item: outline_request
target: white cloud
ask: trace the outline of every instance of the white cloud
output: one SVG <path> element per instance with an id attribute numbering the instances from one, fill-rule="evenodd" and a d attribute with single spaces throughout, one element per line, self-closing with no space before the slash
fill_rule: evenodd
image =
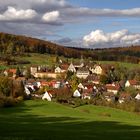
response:
<path id="1" fill-rule="evenodd" d="M 118 10 L 114 9 L 96 9 L 94 8 L 90 9 L 92 8 L 81 7 L 75 8 L 77 7 L 73 7 L 72 11 L 70 7 L 66 12 L 70 15 L 75 16 L 83 16 L 81 15 L 85 16 L 83 15 L 92 16 L 109 16 L 107 17 L 117 16 L 119 17 L 124 16 L 129 17 L 127 16 L 131 17 L 136 16 L 140 16 L 140 8 L 124 9 L 120 10 L 116 9 Z"/>
<path id="2" fill-rule="evenodd" d="M 104 31 L 100 30 L 97 30 L 93 31 L 89 34 L 84 36 L 83 39 L 84 45 L 89 47 L 93 46 L 94 47 L 100 46 L 101 47 L 109 47 L 123 45 L 127 45 L 140 43 L 140 34 L 135 34 L 131 33 L 127 30 L 122 30 L 110 33 L 105 33 Z"/>
<path id="3" fill-rule="evenodd" d="M 7 10 L 2 14 L 0 14 L 0 20 L 2 21 L 6 21 L 21 20 L 25 20 L 32 19 L 37 15 L 36 11 L 35 11 L 31 9 L 21 10 L 23 9 L 18 10 L 13 7 L 9 6 Z"/>
<path id="4" fill-rule="evenodd" d="M 58 21 L 60 15 L 59 11 L 51 11 L 53 12 L 48 12 L 43 15 L 42 20 L 49 23 L 51 22 L 55 22 Z"/>

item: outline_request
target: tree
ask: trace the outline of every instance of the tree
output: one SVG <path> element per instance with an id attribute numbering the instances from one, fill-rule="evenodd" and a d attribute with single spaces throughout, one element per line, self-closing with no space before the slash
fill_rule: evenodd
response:
<path id="1" fill-rule="evenodd" d="M 66 78 L 66 80 L 72 79 L 71 78 L 74 73 L 70 71 L 67 71 Z"/>
<path id="2" fill-rule="evenodd" d="M 77 88 L 80 81 L 79 80 L 76 76 L 77 75 L 73 75 L 72 77 L 71 75 L 71 86 L 73 91 L 75 91 Z"/>
<path id="3" fill-rule="evenodd" d="M 16 71 L 16 76 L 19 77 L 20 77 L 21 73 L 20 68 L 19 70 L 19 66 Z"/>
<path id="4" fill-rule="evenodd" d="M 25 74 L 25 77 L 26 79 L 31 78 L 31 73 L 30 68 L 27 68 L 27 70 Z"/>
<path id="5" fill-rule="evenodd" d="M 101 75 L 100 77 L 100 81 L 102 84 L 106 84 L 109 83 L 107 75 Z"/>
<path id="6" fill-rule="evenodd" d="M 6 96 L 10 96 L 12 92 L 13 86 L 13 81 L 11 80 L 7 77 L 0 77 L 0 93 L 1 93 Z"/>

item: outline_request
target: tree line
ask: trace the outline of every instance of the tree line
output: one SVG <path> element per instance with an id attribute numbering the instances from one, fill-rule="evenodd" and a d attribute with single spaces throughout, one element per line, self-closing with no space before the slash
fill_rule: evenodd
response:
<path id="1" fill-rule="evenodd" d="M 71 58 L 80 58 L 82 54 L 85 58 L 91 58 L 98 61 L 106 60 L 107 61 L 121 61 L 126 62 L 139 63 L 140 59 L 140 46 L 121 47 L 117 48 L 97 49 L 84 49 L 78 48 L 66 47 L 47 41 L 36 39 L 29 37 L 13 35 L 12 34 L 0 33 L 0 59 L 4 59 L 3 58 L 2 56 L 13 55 L 23 55 L 26 53 L 39 53 L 44 54 L 42 53 L 55 54 L 61 56 L 61 55 L 65 57 Z"/>

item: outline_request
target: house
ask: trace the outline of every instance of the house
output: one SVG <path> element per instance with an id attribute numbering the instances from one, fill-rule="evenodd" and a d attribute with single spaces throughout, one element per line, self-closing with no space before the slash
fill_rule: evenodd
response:
<path id="1" fill-rule="evenodd" d="M 51 100 L 52 96 L 52 95 L 46 91 L 42 98 L 42 100 L 44 100 L 51 101 L 52 99 Z"/>
<path id="2" fill-rule="evenodd" d="M 93 89 L 94 85 L 95 84 L 89 83 L 83 83 L 84 89 Z"/>
<path id="3" fill-rule="evenodd" d="M 122 93 L 120 96 L 118 101 L 120 102 L 118 103 L 130 102 L 128 101 L 132 100 L 132 98 L 130 94 L 128 93 Z"/>
<path id="4" fill-rule="evenodd" d="M 83 89 L 84 89 L 84 87 L 82 83 L 79 83 L 78 88 Z"/>
<path id="5" fill-rule="evenodd" d="M 100 83 L 100 79 L 98 75 L 94 74 L 90 75 L 87 77 L 87 80 L 89 83 L 98 84 Z"/>
<path id="6" fill-rule="evenodd" d="M 9 76 L 10 75 L 12 77 L 16 77 L 16 75 L 17 69 L 7 69 L 9 70 L 5 70 L 4 73 L 5 76 Z"/>
<path id="7" fill-rule="evenodd" d="M 92 88 L 88 89 L 87 86 L 83 91 L 82 95 L 82 99 L 91 99 L 92 92 Z"/>
<path id="8" fill-rule="evenodd" d="M 140 94 L 138 93 L 135 97 L 136 100 L 140 100 Z"/>
<path id="9" fill-rule="evenodd" d="M 54 85 L 53 87 L 57 89 L 61 87 L 61 82 L 59 81 L 57 81 Z"/>
<path id="10" fill-rule="evenodd" d="M 74 67 L 73 63 L 71 63 L 68 68 L 68 71 L 75 72 L 76 72 L 76 68 Z"/>
<path id="11" fill-rule="evenodd" d="M 25 90 L 26 95 L 30 95 L 31 93 L 29 89 L 27 89 L 29 88 L 25 86 L 24 88 Z"/>
<path id="12" fill-rule="evenodd" d="M 47 87 L 45 86 L 49 87 L 50 86 L 50 82 L 46 81 L 41 81 L 41 87 Z"/>
<path id="13" fill-rule="evenodd" d="M 55 73 L 61 73 L 62 71 L 62 70 L 59 66 L 55 68 Z"/>
<path id="14" fill-rule="evenodd" d="M 68 70 L 69 64 L 67 63 L 63 63 L 65 64 L 61 64 L 60 68 L 64 71 L 66 72 Z"/>
<path id="15" fill-rule="evenodd" d="M 82 95 L 82 99 L 89 99 L 90 100 L 91 99 L 91 95 L 88 93 L 83 93 Z"/>
<path id="16" fill-rule="evenodd" d="M 36 66 L 31 66 L 30 69 L 31 75 L 33 75 L 34 77 L 35 73 L 37 73 L 38 69 L 38 67 Z"/>
<path id="17" fill-rule="evenodd" d="M 103 69 L 102 69 L 101 65 L 95 65 L 91 70 L 93 74 L 101 75 L 103 73 Z"/>
<path id="18" fill-rule="evenodd" d="M 90 74 L 88 69 L 85 67 L 81 67 L 83 68 L 79 68 L 77 71 L 76 75 L 79 79 L 80 78 L 86 79 L 89 75 Z"/>
<path id="19" fill-rule="evenodd" d="M 73 65 L 76 69 L 81 68 L 85 65 L 84 64 L 83 62 L 74 62 Z"/>
<path id="20" fill-rule="evenodd" d="M 120 89 L 120 86 L 117 84 L 106 84 L 106 86 L 107 92 L 111 92 L 114 93 L 115 96 L 119 91 Z"/>
<path id="21" fill-rule="evenodd" d="M 98 64 L 94 65 L 94 66 L 91 70 L 92 73 L 99 75 L 105 74 L 106 73 L 110 70 L 114 70 L 115 69 L 113 65 L 107 64 L 103 64 L 101 65 Z"/>
<path id="22" fill-rule="evenodd" d="M 54 79 L 58 77 L 59 77 L 63 76 L 61 77 L 65 76 L 65 73 L 59 73 L 45 72 L 39 72 L 35 73 L 34 77 L 37 78 L 54 78 Z"/>
<path id="23" fill-rule="evenodd" d="M 75 90 L 73 94 L 73 97 L 81 97 L 81 93 L 77 90 Z"/>
<path id="24" fill-rule="evenodd" d="M 63 73 L 67 71 L 67 68 L 62 66 L 61 67 L 59 66 L 55 68 L 55 73 Z"/>
<path id="25" fill-rule="evenodd" d="M 114 93 L 110 92 L 107 92 L 103 93 L 103 96 L 106 101 L 110 102 L 114 102 L 115 101 L 115 97 Z"/>
<path id="26" fill-rule="evenodd" d="M 125 87 L 134 87 L 136 89 L 140 89 L 140 83 L 138 81 L 134 80 L 127 80 L 125 84 Z"/>

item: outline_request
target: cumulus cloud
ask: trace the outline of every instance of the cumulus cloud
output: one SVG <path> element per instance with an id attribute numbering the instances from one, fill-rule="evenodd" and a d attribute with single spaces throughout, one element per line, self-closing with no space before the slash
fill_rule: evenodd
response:
<path id="1" fill-rule="evenodd" d="M 47 36 L 52 36 L 50 33 L 56 34 L 62 35 L 64 31 L 67 27 L 73 28 L 73 24 L 71 27 L 69 26 L 73 23 L 78 23 L 80 27 L 80 25 L 84 23 L 91 22 L 93 25 L 93 22 L 100 21 L 104 22 L 104 17 L 117 17 L 113 19 L 115 23 L 118 16 L 121 20 L 122 17 L 129 19 L 129 22 L 135 16 L 138 20 L 140 16 L 140 8 L 124 9 L 118 10 L 120 9 L 99 9 L 83 7 L 77 7 L 71 4 L 66 0 L 0 0 L 0 30 L 4 32 L 23 34 L 34 36 L 42 37 Z M 83 45 L 90 46 L 105 46 L 103 45 L 110 46 L 118 46 L 121 44 L 133 44 L 140 43 L 140 35 L 131 33 L 126 30 L 121 30 L 116 32 L 110 33 L 106 33 L 101 30 L 96 30 L 87 35 L 82 39 L 76 38 L 71 39 L 67 38 L 63 38 L 57 41 L 65 45 L 78 47 Z M 67 25 L 63 27 L 58 27 L 58 25 Z M 69 37 L 73 37 L 70 32 Z M 55 37 L 56 40 L 61 37 Z M 119 25 L 116 23 L 113 25 Z"/>
<path id="2" fill-rule="evenodd" d="M 18 10 L 13 7 L 9 6 L 8 5 L 8 9 L 2 14 L 0 14 L 0 20 L 3 21 L 19 20 L 25 20 L 32 19 L 37 15 L 36 11 L 32 10 L 33 9 L 21 10 L 23 9 Z"/>
<path id="3" fill-rule="evenodd" d="M 48 12 L 43 15 L 42 20 L 46 22 L 54 22 L 58 20 L 60 15 L 59 11 L 51 11 L 53 12 Z"/>
<path id="4" fill-rule="evenodd" d="M 117 46 L 122 45 L 127 45 L 140 43 L 140 34 L 135 34 L 131 33 L 127 30 L 122 30 L 110 33 L 105 33 L 104 31 L 100 30 L 96 30 L 94 31 L 93 31 L 87 35 L 86 34 L 83 38 L 84 45 L 90 47 L 98 47 L 96 46 L 105 47 Z"/>

